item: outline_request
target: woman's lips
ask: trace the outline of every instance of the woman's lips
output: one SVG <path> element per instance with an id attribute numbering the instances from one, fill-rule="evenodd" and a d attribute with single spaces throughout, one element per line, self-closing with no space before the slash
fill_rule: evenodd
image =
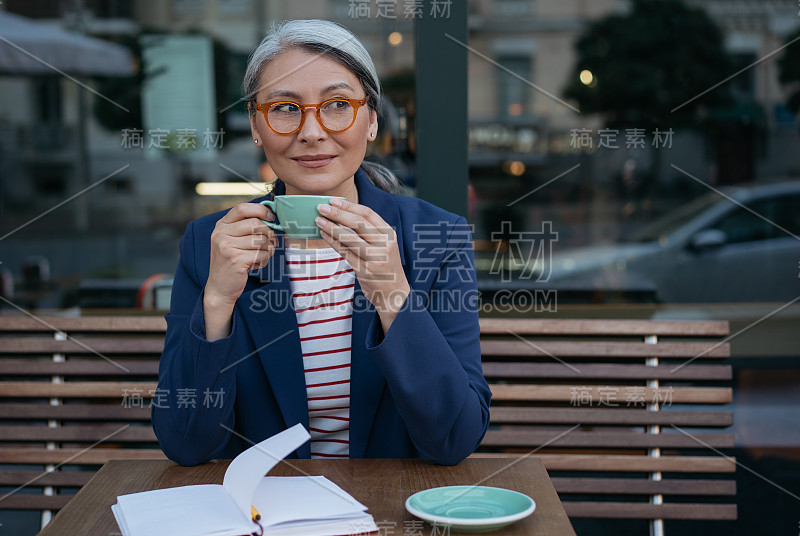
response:
<path id="1" fill-rule="evenodd" d="M 325 166 L 331 162 L 336 156 L 331 156 L 329 157 L 318 158 L 310 159 L 294 159 L 298 164 L 304 167 L 309 168 L 319 168 Z"/>

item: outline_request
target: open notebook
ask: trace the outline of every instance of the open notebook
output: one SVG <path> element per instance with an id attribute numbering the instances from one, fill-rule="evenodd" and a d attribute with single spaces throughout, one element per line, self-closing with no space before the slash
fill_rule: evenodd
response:
<path id="1" fill-rule="evenodd" d="M 299 477 L 264 477 L 266 473 L 285 457 L 309 439 L 309 435 L 302 425 L 298 424 L 244 451 L 232 461 L 225 474 L 222 485 L 198 485 L 164 489 L 119 496 L 112 509 L 123 536 L 235 536 L 261 533 L 274 536 L 285 535 L 328 536 L 374 532 L 378 530 L 371 515 L 366 512 L 366 507 L 323 476 Z M 252 521 L 252 507 L 261 515 L 259 522 Z"/>

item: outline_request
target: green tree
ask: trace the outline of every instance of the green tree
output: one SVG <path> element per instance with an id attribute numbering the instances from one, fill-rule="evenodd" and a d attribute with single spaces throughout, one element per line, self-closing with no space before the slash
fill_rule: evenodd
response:
<path id="1" fill-rule="evenodd" d="M 788 37 L 786 43 L 788 44 L 778 62 L 780 72 L 779 79 L 787 91 L 788 97 L 786 104 L 789 109 L 796 115 L 800 114 L 800 27 Z"/>
<path id="2" fill-rule="evenodd" d="M 722 33 L 702 9 L 690 7 L 681 0 L 633 0 L 630 11 L 625 14 L 610 15 L 591 24 L 576 42 L 577 62 L 563 95 L 577 102 L 582 113 L 601 113 L 609 127 L 622 126 L 645 128 L 663 128 L 694 123 L 709 108 L 726 103 L 727 93 L 724 85 L 697 97 L 731 74 L 729 58 L 724 49 Z M 585 70 L 591 71 L 595 79 L 588 85 L 581 81 L 579 74 Z"/>

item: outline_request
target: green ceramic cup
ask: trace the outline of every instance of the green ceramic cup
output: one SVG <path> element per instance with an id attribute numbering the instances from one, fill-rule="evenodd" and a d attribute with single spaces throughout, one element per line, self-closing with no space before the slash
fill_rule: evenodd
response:
<path id="1" fill-rule="evenodd" d="M 330 204 L 331 199 L 346 199 L 341 197 L 331 196 L 305 195 L 282 195 L 270 200 L 261 201 L 261 204 L 269 207 L 277 217 L 277 223 L 261 220 L 271 228 L 284 231 L 289 238 L 312 239 L 321 239 L 320 230 L 314 220 L 320 215 L 317 208 L 319 204 Z"/>

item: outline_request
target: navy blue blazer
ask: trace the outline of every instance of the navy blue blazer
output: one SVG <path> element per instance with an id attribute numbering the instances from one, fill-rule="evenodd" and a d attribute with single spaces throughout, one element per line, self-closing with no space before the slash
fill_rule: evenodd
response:
<path id="1" fill-rule="evenodd" d="M 354 175 L 360 203 L 373 209 L 396 231 L 401 261 L 412 291 L 385 336 L 375 309 L 355 283 L 351 361 L 350 457 L 423 457 L 442 464 L 456 464 L 474 451 L 481 442 L 489 423 L 490 392 L 481 369 L 478 316 L 479 304 L 469 228 L 464 219 L 418 199 L 388 193 L 374 186 L 361 169 Z M 232 458 L 251 445 L 300 422 L 308 428 L 308 412 L 300 340 L 284 258 L 282 233 L 278 231 L 280 245 L 263 269 L 252 272 L 234 310 L 230 336 L 213 342 L 205 341 L 202 292 L 208 277 L 210 258 L 210 235 L 224 211 L 190 222 L 180 243 L 180 260 L 175 274 L 164 350 L 160 360 L 158 391 L 152 407 L 152 423 L 162 449 L 169 458 L 183 465 L 194 465 L 218 458 Z M 303 444 L 294 455 L 310 458 L 310 443 Z"/>

